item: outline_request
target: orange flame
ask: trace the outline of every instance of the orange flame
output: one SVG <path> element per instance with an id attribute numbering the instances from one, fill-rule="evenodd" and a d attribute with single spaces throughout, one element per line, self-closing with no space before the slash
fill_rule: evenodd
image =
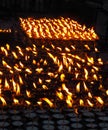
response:
<path id="1" fill-rule="evenodd" d="M 64 18 L 62 17 L 58 19 L 50 19 L 42 18 L 37 20 L 32 18 L 32 19 L 30 18 L 26 19 L 20 18 L 21 26 L 26 33 L 30 38 L 37 38 L 35 39 L 39 38 L 54 39 L 60 39 L 67 40 L 71 39 L 80 40 L 94 40 L 98 39 L 98 37 L 95 32 L 93 28 L 90 29 L 90 28 L 87 29 L 85 25 L 83 26 L 82 26 L 78 23 L 76 21 L 72 20 L 69 18 Z M 36 35 L 33 35 L 34 34 Z"/>
<path id="2" fill-rule="evenodd" d="M 47 98 L 42 98 L 42 100 L 46 101 L 50 107 L 53 107 L 53 103 L 51 102 L 52 101 Z"/>
<path id="3" fill-rule="evenodd" d="M 96 99 L 102 106 L 104 103 L 104 102 L 101 97 L 96 97 Z"/>

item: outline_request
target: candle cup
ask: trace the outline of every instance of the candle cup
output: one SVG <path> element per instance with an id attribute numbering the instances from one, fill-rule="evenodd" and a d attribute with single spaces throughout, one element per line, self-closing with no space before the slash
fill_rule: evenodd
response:
<path id="1" fill-rule="evenodd" d="M 82 113 L 84 118 L 86 117 L 89 118 L 87 117 L 91 118 L 92 117 L 93 118 L 95 116 L 93 112 L 84 112 Z"/>
<path id="2" fill-rule="evenodd" d="M 88 123 L 92 123 L 96 121 L 95 119 L 91 118 L 84 118 L 84 121 Z"/>
<path id="3" fill-rule="evenodd" d="M 48 125 L 50 124 L 47 125 L 43 125 L 42 128 L 44 130 L 54 130 L 55 129 L 54 125 Z"/>
<path id="4" fill-rule="evenodd" d="M 29 121 L 31 122 L 27 122 L 26 125 L 27 126 L 38 126 L 40 124 L 36 121 Z"/>
<path id="5" fill-rule="evenodd" d="M 64 120 L 59 120 L 57 121 L 57 125 L 63 125 L 61 126 L 68 125 L 69 125 L 70 122 L 68 120 L 62 119 Z"/>
<path id="6" fill-rule="evenodd" d="M 36 116 L 36 113 L 32 112 L 28 113 L 30 112 L 26 113 L 25 114 L 24 116 L 29 119 L 33 119 L 36 118 L 37 114 Z"/>
<path id="7" fill-rule="evenodd" d="M 72 129 L 77 129 L 82 130 L 83 129 L 83 125 L 80 123 L 72 123 L 71 126 Z"/>
<path id="8" fill-rule="evenodd" d="M 3 128 L 1 129 L 9 127 L 11 125 L 6 121 L 0 121 L 0 128 Z"/>
<path id="9" fill-rule="evenodd" d="M 38 127 L 34 126 L 28 126 L 27 125 L 26 130 L 39 130 Z"/>
<path id="10" fill-rule="evenodd" d="M 64 115 L 62 114 L 53 114 L 52 117 L 56 120 L 64 119 Z"/>
<path id="11" fill-rule="evenodd" d="M 73 122 L 81 122 L 81 119 L 77 117 L 73 117 L 75 118 L 70 118 L 70 121 Z"/>
<path id="12" fill-rule="evenodd" d="M 90 128 L 97 128 L 99 126 L 95 123 L 87 123 L 89 124 L 86 123 L 85 125 L 87 129 Z"/>
<path id="13" fill-rule="evenodd" d="M 3 120 L 8 120 L 9 117 L 6 115 L 1 114 L 0 117 L 0 121 Z"/>
<path id="14" fill-rule="evenodd" d="M 102 128 L 108 128 L 108 123 L 106 122 L 101 122 L 100 124 L 99 122 L 99 126 L 102 130 Z"/>
<path id="15" fill-rule="evenodd" d="M 52 120 L 53 121 L 49 120 L 43 120 L 42 124 L 45 125 L 54 125 L 54 121 Z"/>
<path id="16" fill-rule="evenodd" d="M 62 126 L 58 126 L 57 129 L 60 130 L 70 130 L 72 129 L 68 126 L 64 126 L 66 125 Z"/>
<path id="17" fill-rule="evenodd" d="M 99 117 L 97 118 L 101 121 L 99 122 L 107 122 L 108 124 L 108 117 L 106 116 L 101 116 L 103 117 Z"/>
<path id="18" fill-rule="evenodd" d="M 11 119 L 14 121 L 20 121 L 21 120 L 21 116 L 16 115 L 13 115 L 12 117 L 11 115 Z"/>
<path id="19" fill-rule="evenodd" d="M 17 127 L 22 128 L 23 124 L 23 122 L 21 121 L 13 121 L 12 123 L 13 127 Z"/>

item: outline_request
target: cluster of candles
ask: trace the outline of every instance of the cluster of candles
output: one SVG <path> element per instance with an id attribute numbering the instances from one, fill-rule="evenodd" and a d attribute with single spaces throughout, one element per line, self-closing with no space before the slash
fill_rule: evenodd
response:
<path id="1" fill-rule="evenodd" d="M 88 53 L 93 49 L 94 53 L 98 52 L 98 49 L 94 46 L 94 42 L 89 43 L 89 41 L 83 42 L 85 41 L 59 40 L 51 40 L 53 39 L 49 39 L 35 40 L 35 41 L 31 39 L 29 44 L 23 46 L 17 45 L 13 46 L 13 45 L 7 43 L 6 45 L 0 47 L 0 58 L 1 56 L 0 65 L 0 102 L 1 106 L 10 106 L 14 105 L 25 106 L 29 107 L 30 106 L 49 107 L 53 108 L 54 107 L 71 107 L 76 108 L 76 113 L 78 107 L 103 107 L 103 105 L 107 105 L 108 100 L 104 100 L 108 95 L 108 90 L 105 89 L 103 85 L 102 77 L 99 73 L 103 64 L 102 58 L 96 58 L 92 56 Z M 27 32 L 31 32 L 36 26 L 40 26 L 40 30 L 47 24 L 53 24 L 50 19 L 44 19 L 36 20 L 29 18 L 26 20 L 20 18 L 21 22 L 21 26 L 23 26 L 24 30 L 30 30 Z M 94 30 L 86 29 L 89 33 L 83 37 L 87 40 L 90 39 L 90 40 L 97 39 L 97 35 L 92 31 Z M 64 21 L 63 25 L 70 21 L 71 24 L 72 20 L 62 18 L 57 20 L 61 30 L 63 28 L 60 21 Z M 77 26 L 75 23 L 75 32 L 79 32 L 77 33 L 80 34 L 79 30 L 82 32 L 79 28 L 79 23 L 77 28 Z M 49 32 L 52 36 L 51 32 L 54 25 L 50 25 L 52 26 L 47 26 Z M 42 38 L 41 31 L 38 31 L 38 38 Z M 78 49 L 77 46 L 84 47 L 85 51 Z M 43 38 L 49 38 L 46 32 Z M 69 37 L 65 35 L 63 37 L 69 39 Z M 82 37 L 79 34 L 79 39 L 84 40 L 80 38 Z M 51 20 L 56 22 L 56 19 Z M 63 39 L 61 32 L 61 39 Z M 83 27 L 84 31 L 86 27 Z M 54 33 L 55 38 L 56 33 Z M 73 38 L 77 39 L 74 36 Z M 32 35 L 32 33 L 29 34 Z"/>
<path id="2" fill-rule="evenodd" d="M 60 39 L 67 40 L 71 39 L 78 40 L 94 40 L 98 39 L 98 37 L 95 32 L 93 28 L 86 28 L 86 26 L 81 26 L 78 22 L 73 20 L 69 18 L 65 18 L 61 17 L 62 18 L 54 19 L 49 19 L 45 18 L 37 19 L 30 18 L 26 19 L 20 18 L 21 26 L 26 33 L 30 38 L 41 39 L 45 39 L 43 38 L 50 39 Z"/>

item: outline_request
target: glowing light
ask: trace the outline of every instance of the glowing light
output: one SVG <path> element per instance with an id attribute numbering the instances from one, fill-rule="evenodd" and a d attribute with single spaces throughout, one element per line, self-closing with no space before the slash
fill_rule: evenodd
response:
<path id="1" fill-rule="evenodd" d="M 50 107 L 53 107 L 53 103 L 47 98 L 42 98 L 42 100 L 46 101 Z"/>
<path id="2" fill-rule="evenodd" d="M 69 18 L 64 18 L 62 17 L 58 19 L 50 19 L 42 18 L 37 20 L 37 19 L 30 18 L 26 19 L 20 18 L 20 24 L 23 29 L 30 38 L 34 38 L 38 39 L 38 38 L 55 39 L 60 39 L 67 40 L 71 39 L 80 40 L 93 40 L 98 39 L 98 37 L 95 32 L 93 28 L 90 29 L 90 28 L 87 29 L 85 25 L 83 26 L 82 26 L 78 23 L 76 21 L 72 20 Z M 66 49 L 67 52 L 71 51 L 68 49 Z M 89 47 L 86 46 L 87 50 Z M 56 30 L 55 28 L 56 25 Z"/>
<path id="3" fill-rule="evenodd" d="M 97 101 L 102 105 L 104 104 L 104 102 L 101 97 L 96 97 Z"/>

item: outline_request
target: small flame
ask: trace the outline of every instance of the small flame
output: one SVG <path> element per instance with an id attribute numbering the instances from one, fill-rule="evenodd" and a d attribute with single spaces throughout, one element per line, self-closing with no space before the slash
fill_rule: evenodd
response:
<path id="1" fill-rule="evenodd" d="M 104 102 L 101 97 L 96 97 L 96 99 L 102 106 L 104 103 Z"/>
<path id="2" fill-rule="evenodd" d="M 79 100 L 80 106 L 84 106 L 84 102 L 83 99 L 81 99 Z"/>
<path id="3" fill-rule="evenodd" d="M 59 96 L 59 99 L 63 100 L 64 97 L 62 92 L 58 92 L 57 90 L 56 94 L 58 98 Z"/>
<path id="4" fill-rule="evenodd" d="M 33 82 L 33 87 L 36 89 L 37 88 L 36 83 Z"/>
<path id="5" fill-rule="evenodd" d="M 39 68 L 35 69 L 38 73 L 41 73 L 43 70 L 43 68 Z"/>
<path id="6" fill-rule="evenodd" d="M 63 69 L 63 64 L 61 63 L 59 67 L 58 72 L 61 72 Z"/>
<path id="7" fill-rule="evenodd" d="M 67 95 L 66 102 L 68 106 L 68 107 L 72 107 L 73 106 L 73 102 L 72 95 Z"/>
<path id="8" fill-rule="evenodd" d="M 13 101 L 15 105 L 19 105 L 19 100 L 15 98 L 14 97 Z"/>
<path id="9" fill-rule="evenodd" d="M 13 55 L 15 59 L 18 59 L 18 57 L 16 53 L 14 52 L 12 52 Z"/>
<path id="10" fill-rule="evenodd" d="M 90 107 L 93 107 L 94 105 L 95 104 L 91 103 L 91 101 L 87 99 L 87 102 Z"/>
<path id="11" fill-rule="evenodd" d="M 31 105 L 31 102 L 26 100 L 27 101 L 25 101 L 27 105 Z"/>
<path id="12" fill-rule="evenodd" d="M 98 78 L 96 74 L 93 74 L 93 76 L 94 80 L 98 80 Z"/>
<path id="13" fill-rule="evenodd" d="M 11 65 L 10 67 L 6 62 L 7 61 L 2 60 L 2 62 L 3 66 L 9 68 L 7 69 L 11 69 Z"/>
<path id="14" fill-rule="evenodd" d="M 42 88 L 46 90 L 48 90 L 48 87 L 46 85 L 42 85 Z"/>
<path id="15" fill-rule="evenodd" d="M 41 78 L 39 78 L 39 83 L 42 84 L 42 82 L 43 82 Z"/>
<path id="16" fill-rule="evenodd" d="M 16 85 L 16 95 L 20 95 L 20 87 L 18 83 Z"/>
<path id="17" fill-rule="evenodd" d="M 26 94 L 29 99 L 31 96 L 31 95 L 30 91 L 26 90 Z"/>
<path id="18" fill-rule="evenodd" d="M 28 68 L 25 69 L 25 70 L 28 74 L 32 74 L 32 71 Z"/>
<path id="19" fill-rule="evenodd" d="M 6 45 L 7 50 L 10 50 L 10 46 L 11 45 L 7 44 Z"/>
<path id="20" fill-rule="evenodd" d="M 0 96 L 0 99 L 3 105 L 4 106 L 8 105 L 7 104 L 4 98 Z"/>
<path id="21" fill-rule="evenodd" d="M 0 71 L 0 75 L 3 75 L 3 73 L 4 72 Z"/>
<path id="22" fill-rule="evenodd" d="M 92 98 L 92 96 L 91 92 L 88 92 L 88 97 L 91 98 Z"/>
<path id="23" fill-rule="evenodd" d="M 10 86 L 6 78 L 5 81 L 5 88 L 8 89 L 10 88 Z"/>
<path id="24" fill-rule="evenodd" d="M 19 74 L 19 80 L 20 84 L 23 84 L 23 81 L 21 76 Z"/>
<path id="25" fill-rule="evenodd" d="M 101 65 L 103 65 L 103 62 L 101 58 L 98 58 L 98 63 Z"/>
<path id="26" fill-rule="evenodd" d="M 80 81 L 76 86 L 76 90 L 79 94 L 80 90 Z"/>
<path id="27" fill-rule="evenodd" d="M 106 90 L 106 94 L 108 95 L 108 90 Z"/>
<path id="28" fill-rule="evenodd" d="M 8 51 L 3 47 L 1 47 L 1 51 L 6 55 L 4 56 L 8 56 Z"/>
<path id="29" fill-rule="evenodd" d="M 64 81 L 65 79 L 65 74 L 61 74 L 60 77 L 61 81 Z"/>
<path id="30" fill-rule="evenodd" d="M 90 47 L 86 44 L 83 46 L 88 50 L 90 50 Z"/>
<path id="31" fill-rule="evenodd" d="M 85 77 L 86 81 L 88 78 L 88 71 L 85 67 L 84 69 Z"/>
<path id="32" fill-rule="evenodd" d="M 83 84 L 85 91 L 88 91 L 88 89 L 84 81 Z"/>
<path id="33" fill-rule="evenodd" d="M 53 103 L 51 102 L 52 101 L 47 98 L 42 98 L 42 100 L 46 101 L 50 107 L 53 107 Z"/>

